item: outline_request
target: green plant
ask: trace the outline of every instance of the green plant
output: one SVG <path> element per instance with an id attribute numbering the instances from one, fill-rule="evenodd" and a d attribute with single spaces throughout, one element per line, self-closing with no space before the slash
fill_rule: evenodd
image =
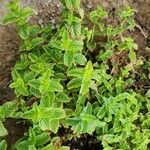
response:
<path id="1" fill-rule="evenodd" d="M 109 25 L 106 22 L 108 15 L 104 8 L 100 7 L 96 10 L 90 13 L 90 21 L 93 26 L 91 29 L 86 26 L 84 16 L 84 11 L 80 7 L 80 0 L 63 0 L 64 10 L 62 15 L 63 19 L 56 32 L 49 26 L 43 28 L 29 23 L 30 16 L 34 14 L 33 10 L 29 8 L 19 8 L 19 0 L 14 0 L 9 5 L 10 13 L 4 17 L 4 24 L 16 23 L 19 35 L 22 40 L 20 48 L 20 59 L 15 65 L 12 72 L 13 81 L 9 86 L 14 89 L 16 96 L 16 101 L 7 103 L 0 107 L 1 122 L 0 123 L 1 129 L 0 136 L 6 135 L 6 130 L 2 124 L 6 118 L 10 117 L 21 118 L 31 123 L 32 125 L 24 137 L 15 144 L 13 148 L 19 150 L 29 149 L 48 150 L 52 149 L 61 150 L 66 150 L 70 147 L 61 146 L 61 139 L 57 136 L 59 132 L 59 128 L 65 128 L 69 131 L 73 131 L 72 135 L 79 137 L 83 134 L 88 134 L 93 135 L 102 143 L 104 150 L 118 149 L 121 150 L 146 150 L 150 141 L 149 98 L 149 91 L 146 95 L 139 90 L 133 89 L 132 86 L 136 81 L 136 74 L 143 63 L 141 58 L 137 56 L 137 52 L 138 46 L 131 37 L 124 37 L 124 31 L 133 29 L 136 25 L 133 18 L 135 10 L 127 7 L 122 11 L 118 13 L 120 18 L 120 24 L 115 26 Z M 0 144 L 2 150 L 7 148 L 3 140 Z M 119 58 L 123 58 L 123 63 Z"/>

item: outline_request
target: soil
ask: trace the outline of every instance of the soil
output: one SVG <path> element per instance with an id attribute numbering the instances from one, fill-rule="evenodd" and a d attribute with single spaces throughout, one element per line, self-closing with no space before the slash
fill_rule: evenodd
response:
<path id="1" fill-rule="evenodd" d="M 133 31 L 127 32 L 128 36 L 132 36 L 136 41 L 139 47 L 139 55 L 146 57 L 150 54 L 146 49 L 146 48 L 150 46 L 150 0 L 94 0 L 82 0 L 82 4 L 87 13 L 95 8 L 99 5 L 103 5 L 107 10 L 108 11 L 110 16 L 108 20 L 108 22 L 113 23 L 111 24 L 115 24 L 118 22 L 114 22 L 114 14 L 115 10 L 122 8 L 123 6 L 128 5 L 136 9 L 137 11 L 136 16 L 135 14 L 135 19 L 139 27 L 137 28 Z M 11 80 L 11 69 L 14 65 L 17 60 L 18 56 L 19 42 L 20 44 L 19 39 L 17 35 L 17 31 L 13 25 L 9 26 L 6 26 L 0 25 L 0 105 L 15 98 L 13 91 L 9 89 L 9 84 Z M 22 5 L 25 6 L 30 6 L 37 10 L 38 14 L 35 18 L 32 18 L 32 22 L 34 22 L 42 26 L 45 25 L 50 22 L 54 25 L 60 20 L 61 9 L 62 7 L 58 0 L 21 0 Z M 10 134 L 7 138 L 8 143 L 13 143 L 22 135 L 25 130 L 24 128 L 25 126 L 21 124 L 18 124 L 16 120 L 7 120 L 6 122 L 6 126 Z M 1 22 L 2 18 L 8 11 L 5 6 L 10 0 L 0 0 L 0 20 Z M 78 141 L 77 143 L 74 145 L 78 145 Z"/>

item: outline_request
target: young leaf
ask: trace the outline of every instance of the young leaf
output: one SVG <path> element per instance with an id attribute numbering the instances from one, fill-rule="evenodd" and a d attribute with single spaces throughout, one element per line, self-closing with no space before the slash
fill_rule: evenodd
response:
<path id="1" fill-rule="evenodd" d="M 86 66 L 85 68 L 84 77 L 83 77 L 80 91 L 80 94 L 84 95 L 87 94 L 88 90 L 89 91 L 90 84 L 94 70 L 93 69 L 92 63 L 89 61 Z"/>
<path id="2" fill-rule="evenodd" d="M 70 101 L 70 98 L 65 94 L 61 92 L 60 92 L 56 94 L 56 100 L 61 102 L 65 102 L 63 103 L 68 102 Z"/>
<path id="3" fill-rule="evenodd" d="M 4 126 L 2 122 L 0 120 L 0 137 L 6 136 L 8 134 L 7 131 Z"/>
<path id="4" fill-rule="evenodd" d="M 3 141 L 0 141 L 0 149 L 3 150 L 7 150 L 7 144 L 5 140 L 1 140 Z"/>
<path id="5" fill-rule="evenodd" d="M 71 80 L 67 85 L 67 87 L 69 90 L 79 88 L 80 87 L 82 83 L 82 79 L 78 78 L 75 78 Z"/>

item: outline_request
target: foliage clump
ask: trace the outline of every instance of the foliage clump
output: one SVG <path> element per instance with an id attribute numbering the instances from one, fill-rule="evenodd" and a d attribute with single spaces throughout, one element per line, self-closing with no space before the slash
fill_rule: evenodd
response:
<path id="1" fill-rule="evenodd" d="M 136 82 L 136 76 L 138 75 L 141 81 L 147 80 L 146 72 L 148 68 L 149 63 L 137 55 L 138 46 L 131 37 L 126 37 L 124 33 L 129 30 L 133 30 L 136 25 L 134 21 L 134 16 L 135 10 L 129 7 L 125 7 L 123 11 L 118 12 L 119 24 L 115 26 L 107 24 L 108 15 L 102 6 L 91 12 L 89 16 L 89 27 L 84 16 L 84 11 L 80 6 L 80 0 L 66 0 L 62 1 L 63 6 L 62 21 L 55 30 L 49 25 L 45 27 L 41 27 L 37 25 L 30 25 L 29 20 L 34 11 L 30 8 L 20 8 L 18 0 L 13 0 L 9 5 L 10 13 L 4 17 L 4 24 L 16 23 L 18 32 L 21 39 L 20 54 L 20 58 L 15 65 L 12 71 L 12 82 L 10 86 L 14 91 L 16 95 L 16 100 L 7 103 L 0 107 L 0 136 L 2 137 L 8 134 L 2 123 L 7 118 L 12 118 L 23 119 L 27 122 L 30 122 L 30 127 L 28 132 L 18 141 L 12 147 L 17 150 L 51 150 L 68 150 L 69 146 L 61 146 L 61 139 L 58 135 L 60 128 L 67 129 L 68 133 L 65 140 L 70 140 L 76 137 L 89 134 L 95 136 L 102 144 L 104 150 L 110 150 L 114 149 L 121 150 L 146 150 L 150 141 L 150 106 L 149 101 L 150 95 L 150 91 L 135 88 Z M 5 150 L 8 146 L 1 137 L 0 149 Z M 145 68 L 143 72 L 139 72 L 140 68 Z"/>

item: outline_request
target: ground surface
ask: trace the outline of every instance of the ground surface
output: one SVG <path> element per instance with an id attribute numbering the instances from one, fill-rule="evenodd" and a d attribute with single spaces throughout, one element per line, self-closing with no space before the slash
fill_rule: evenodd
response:
<path id="1" fill-rule="evenodd" d="M 141 28 L 136 28 L 135 31 L 128 33 L 130 35 L 135 39 L 139 46 L 139 53 L 140 55 L 144 55 L 145 57 L 150 54 L 149 53 L 145 48 L 150 46 L 150 0 L 95 0 L 82 0 L 83 7 L 84 7 L 87 12 L 88 12 L 94 8 L 101 4 L 102 5 L 106 7 L 111 17 L 107 20 L 111 23 L 117 23 L 113 21 L 115 20 L 113 16 L 115 10 L 119 8 L 120 10 L 121 6 L 123 6 L 128 4 L 129 5 L 137 10 L 137 15 L 136 13 L 135 19 L 138 24 Z M 5 102 L 13 99 L 14 97 L 13 91 L 10 90 L 8 86 L 10 82 L 11 78 L 10 75 L 11 69 L 17 60 L 18 56 L 19 38 L 17 37 L 17 33 L 15 27 L 13 26 L 9 26 L 5 27 L 2 25 L 0 25 L 0 105 L 1 105 Z M 37 23 L 41 25 L 45 25 L 49 22 L 56 24 L 58 21 L 60 17 L 61 9 L 61 5 L 58 0 L 21 0 L 23 6 L 25 6 L 29 5 L 36 9 L 38 13 L 37 17 L 32 19 L 32 21 Z M 24 126 L 22 125 L 20 126 L 16 125 L 14 120 L 10 121 L 12 122 L 7 122 L 6 124 L 9 128 L 10 136 L 8 137 L 8 141 L 12 143 L 13 142 L 21 135 L 19 134 L 22 130 Z M 0 0 L 0 20 L 1 22 L 3 16 L 7 13 L 7 10 L 5 6 L 10 0 Z M 15 128 L 17 128 L 17 130 L 19 126 L 19 131 L 18 129 L 16 132 Z M 8 126 L 11 124 L 11 127 Z"/>

